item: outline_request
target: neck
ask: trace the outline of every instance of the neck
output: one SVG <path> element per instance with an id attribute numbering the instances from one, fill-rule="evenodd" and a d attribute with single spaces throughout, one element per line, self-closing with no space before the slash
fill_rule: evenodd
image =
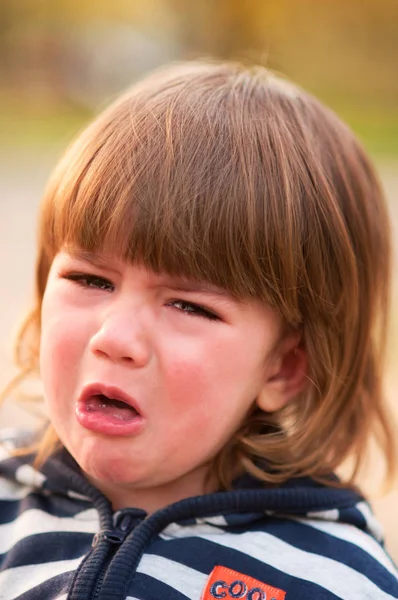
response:
<path id="1" fill-rule="evenodd" d="M 208 472 L 209 472 L 207 464 L 200 471 L 196 470 L 174 481 L 151 486 L 146 486 L 135 484 L 99 481 L 89 477 L 90 482 L 95 486 L 110 500 L 112 507 L 115 511 L 125 508 L 138 508 L 144 510 L 149 515 L 169 505 L 184 499 L 217 491 L 218 486 L 214 477 L 209 477 Z"/>

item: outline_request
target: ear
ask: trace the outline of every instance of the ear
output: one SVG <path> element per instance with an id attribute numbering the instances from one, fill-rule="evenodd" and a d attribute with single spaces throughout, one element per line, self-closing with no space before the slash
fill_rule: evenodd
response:
<path id="1" fill-rule="evenodd" d="M 307 354 L 303 343 L 298 334 L 294 334 L 288 336 L 283 339 L 268 366 L 266 378 L 263 387 L 258 396 L 256 402 L 260 409 L 266 412 L 274 412 L 284 407 L 287 403 L 298 395 L 304 389 L 308 382 L 307 376 L 308 366 Z"/>

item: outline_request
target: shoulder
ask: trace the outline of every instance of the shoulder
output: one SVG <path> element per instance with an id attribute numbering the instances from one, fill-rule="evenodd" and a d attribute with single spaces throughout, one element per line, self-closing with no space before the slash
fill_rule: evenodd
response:
<path id="1" fill-rule="evenodd" d="M 306 581 L 310 584 L 328 591 L 338 597 L 353 600 L 367 598 L 389 599 L 398 597 L 398 570 L 384 548 L 382 543 L 367 531 L 349 523 L 318 518 L 275 517 L 256 530 L 248 531 L 248 536 L 258 552 L 257 556 L 275 568 L 292 577 Z"/>
<path id="2" fill-rule="evenodd" d="M 361 528 L 356 524 L 319 518 L 291 519 L 288 527 L 290 531 L 290 539 L 285 538 L 284 542 L 293 548 L 292 553 L 295 557 L 300 556 L 302 566 L 307 563 L 306 571 L 313 581 L 330 585 L 330 591 L 343 598 L 347 597 L 351 599 L 367 597 L 372 598 L 398 598 L 398 571 L 392 560 L 385 549 L 380 536 L 380 531 L 374 518 L 371 522 L 371 528 L 366 525 Z M 364 507 L 360 506 L 353 509 L 360 512 Z"/>
<path id="3" fill-rule="evenodd" d="M 175 524 L 163 531 L 167 539 L 185 537 L 188 542 L 192 535 L 201 540 L 199 544 L 204 554 L 212 557 L 217 563 L 272 586 L 299 600 L 312 597 L 328 599 L 359 600 L 366 598 L 376 598 L 380 600 L 390 600 L 398 597 L 398 576 L 397 569 L 379 541 L 365 531 L 351 524 L 342 522 L 331 522 L 317 518 L 268 515 L 251 523 L 232 526 L 219 520 L 209 520 L 188 527 Z M 190 562 L 186 554 L 184 560 Z"/>

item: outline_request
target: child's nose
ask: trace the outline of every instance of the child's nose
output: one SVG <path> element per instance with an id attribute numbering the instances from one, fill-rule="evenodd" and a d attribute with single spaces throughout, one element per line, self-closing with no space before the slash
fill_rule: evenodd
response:
<path id="1" fill-rule="evenodd" d="M 118 312 L 108 314 L 103 321 L 101 326 L 91 339 L 89 345 L 90 349 L 98 358 L 102 358 L 117 362 L 129 363 L 135 367 L 143 366 L 149 361 L 150 355 L 150 347 L 148 331 L 143 322 L 143 318 L 135 310 L 134 312 L 130 310 L 127 314 Z"/>

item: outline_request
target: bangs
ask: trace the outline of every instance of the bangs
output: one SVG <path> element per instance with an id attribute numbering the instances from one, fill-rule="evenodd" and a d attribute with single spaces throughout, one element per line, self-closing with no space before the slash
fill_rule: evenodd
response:
<path id="1" fill-rule="evenodd" d="M 154 271 L 208 282 L 227 290 L 236 297 L 258 297 L 276 308 L 290 324 L 299 324 L 302 319 L 299 303 L 300 275 L 305 272 L 305 240 L 314 239 L 314 231 L 310 232 L 307 224 L 315 210 L 316 198 L 311 199 L 312 183 L 302 157 L 297 151 L 294 138 L 297 132 L 286 127 L 283 105 L 287 100 L 274 85 L 268 85 L 252 73 L 237 73 L 206 65 L 206 69 L 190 78 L 174 72 L 168 79 L 156 76 L 135 87 L 104 113 L 87 129 L 67 153 L 56 172 L 42 209 L 41 242 L 50 260 L 63 246 L 72 245 L 90 251 L 105 252 L 143 265 Z M 304 196 L 307 207 L 302 210 Z"/>
<path id="2" fill-rule="evenodd" d="M 198 280 L 205 280 L 228 290 L 236 296 L 268 296 L 273 286 L 270 278 L 266 278 L 267 244 L 263 238 L 257 246 L 253 235 L 260 221 L 265 222 L 264 202 L 250 206 L 244 185 L 236 180 L 236 174 L 242 168 L 224 143 L 222 153 L 217 143 L 211 144 L 206 136 L 190 140 L 186 138 L 170 143 L 161 128 L 144 141 L 142 147 L 118 156 L 111 147 L 113 140 L 109 139 L 88 165 L 63 188 L 62 196 L 57 202 L 51 227 L 53 234 L 53 250 L 70 245 L 92 251 L 108 253 L 132 262 L 141 263 L 151 270 Z"/>

